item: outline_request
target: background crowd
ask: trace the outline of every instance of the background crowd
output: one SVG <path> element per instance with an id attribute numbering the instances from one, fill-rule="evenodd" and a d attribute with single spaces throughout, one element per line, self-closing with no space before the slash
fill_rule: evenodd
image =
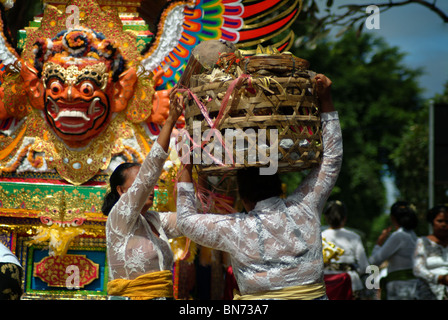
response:
<path id="1" fill-rule="evenodd" d="M 344 251 L 337 261 L 333 261 L 325 267 L 326 278 L 337 273 L 339 281 L 328 278 L 327 289 L 333 299 L 427 300 L 448 300 L 448 289 L 447 285 L 448 267 L 448 208 L 444 205 L 436 206 L 428 211 L 426 216 L 430 232 L 426 236 L 417 237 L 415 230 L 419 223 L 414 206 L 406 201 L 399 201 L 393 204 L 390 210 L 390 218 L 391 226 L 382 231 L 369 257 L 367 255 L 360 237 L 357 233 L 344 227 L 347 220 L 346 206 L 341 201 L 332 201 L 327 204 L 324 216 L 329 226 L 322 234 L 325 239 L 332 242 Z M 375 270 L 379 271 L 374 275 Z M 372 274 L 374 277 L 372 284 Z"/>

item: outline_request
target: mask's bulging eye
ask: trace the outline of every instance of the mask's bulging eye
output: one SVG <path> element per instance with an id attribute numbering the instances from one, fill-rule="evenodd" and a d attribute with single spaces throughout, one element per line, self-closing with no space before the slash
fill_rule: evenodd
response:
<path id="1" fill-rule="evenodd" d="M 79 90 L 82 95 L 89 97 L 93 95 L 95 91 L 95 89 L 93 85 L 89 82 L 86 82 L 82 83 Z"/>
<path id="2" fill-rule="evenodd" d="M 55 95 L 59 94 L 63 91 L 63 87 L 62 84 L 57 81 L 52 81 L 50 84 L 50 89 L 51 93 Z"/>

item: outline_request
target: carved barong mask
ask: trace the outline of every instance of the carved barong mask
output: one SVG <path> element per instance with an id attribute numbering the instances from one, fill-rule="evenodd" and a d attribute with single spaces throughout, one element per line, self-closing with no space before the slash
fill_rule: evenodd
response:
<path id="1" fill-rule="evenodd" d="M 33 45 L 34 65 L 26 64 L 20 71 L 25 82 L 30 103 L 35 108 L 41 110 L 49 126 L 59 138 L 63 140 L 69 147 L 80 147 L 86 145 L 90 140 L 100 134 L 110 122 L 114 112 L 119 112 L 125 109 L 134 92 L 137 79 L 135 68 L 126 68 L 126 63 L 117 45 L 106 39 L 102 34 L 80 27 L 79 28 L 63 31 L 52 39 L 40 39 Z"/>

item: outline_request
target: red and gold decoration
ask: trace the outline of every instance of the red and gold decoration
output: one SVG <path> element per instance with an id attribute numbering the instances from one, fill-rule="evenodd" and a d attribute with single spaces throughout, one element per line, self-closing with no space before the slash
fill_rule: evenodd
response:
<path id="1" fill-rule="evenodd" d="M 324 238 L 322 240 L 323 247 L 322 252 L 323 250 L 323 258 L 324 264 L 328 264 L 332 262 L 334 262 L 338 260 L 340 256 L 344 254 L 344 250 L 338 247 L 333 243 L 328 241 Z"/>
<path id="2" fill-rule="evenodd" d="M 23 165 L 24 156 L 32 159 L 34 153 L 42 154 L 39 162 L 31 161 L 31 171 L 55 171 L 67 182 L 76 185 L 80 185 L 107 170 L 113 157 L 124 153 L 126 148 L 121 141 L 134 138 L 134 147 L 137 157 L 141 159 L 146 155 L 150 148 L 148 135 L 141 136 L 142 130 L 136 127 L 151 116 L 153 105 L 161 114 L 168 108 L 167 99 L 163 97 L 163 92 L 155 93 L 155 74 L 144 71 L 137 75 L 138 63 L 141 59 L 137 45 L 137 36 L 130 32 L 125 32 L 119 16 L 101 10 L 94 0 L 70 2 L 79 9 L 79 25 L 66 31 L 66 22 L 69 15 L 53 6 L 47 6 L 39 27 L 28 29 L 22 55 L 16 64 L 20 64 L 20 76 L 14 75 L 16 81 L 14 90 L 3 90 L 6 100 L 14 102 L 1 106 L 11 118 L 24 118 L 23 123 L 13 130 L 18 130 L 22 134 L 14 139 L 7 137 L 3 143 L 7 145 L 3 155 L 0 168 L 5 172 L 21 170 L 18 161 L 11 161 L 15 154 L 15 150 L 24 155 L 21 159 Z M 14 101 L 17 93 L 28 96 L 29 105 L 25 101 L 26 108 L 19 108 Z M 30 137 L 29 142 L 25 144 L 26 137 Z M 4 78 L 10 79 L 8 72 Z M 142 139 L 135 139 L 139 135 Z"/>
<path id="3" fill-rule="evenodd" d="M 99 265 L 82 255 L 66 255 L 64 256 L 58 256 L 54 257 L 52 256 L 46 257 L 34 265 L 34 269 L 33 276 L 38 277 L 50 286 L 55 287 L 67 287 L 67 281 L 70 275 L 70 274 L 65 271 L 71 266 L 76 266 L 79 273 L 77 276 L 79 277 L 76 282 L 76 286 L 83 288 L 99 277 Z"/>
<path id="4" fill-rule="evenodd" d="M 283 41 L 271 44 L 280 51 L 288 50 L 295 36 L 287 30 L 300 12 L 302 0 L 261 0 L 256 2 L 241 0 L 167 0 L 161 8 L 155 28 L 151 30 L 139 12 L 150 11 L 155 2 L 136 0 L 119 1 L 107 0 L 45 0 L 42 14 L 37 14 L 18 35 L 18 50 L 12 46 L 6 22 L 0 19 L 0 238 L 16 254 L 26 270 L 23 299 L 104 299 L 106 295 L 107 269 L 105 253 L 105 217 L 100 210 L 109 175 L 122 162 L 142 162 L 149 152 L 168 114 L 169 106 L 168 91 L 180 80 L 195 45 L 206 40 L 222 40 L 234 43 L 246 56 L 254 53 L 254 46 L 271 40 L 282 31 L 288 32 Z M 179 162 L 176 152 L 172 152 L 163 171 L 155 201 L 155 210 L 175 210 L 175 179 Z M 195 259 L 196 246 L 182 237 L 172 242 L 177 259 L 189 263 Z M 63 287 L 68 274 L 63 269 L 69 265 L 77 265 L 81 271 L 81 288 L 73 291 Z M 2 15 L 14 6 L 14 0 L 0 0 Z M 184 127 L 183 117 L 177 127 Z M 177 263 L 177 278 L 181 272 Z M 280 16 L 272 14 L 281 10 Z"/>

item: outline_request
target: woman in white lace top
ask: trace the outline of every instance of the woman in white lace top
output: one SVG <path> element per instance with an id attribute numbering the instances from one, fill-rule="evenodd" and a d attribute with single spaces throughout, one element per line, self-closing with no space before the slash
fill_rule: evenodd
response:
<path id="1" fill-rule="evenodd" d="M 342 160 L 342 136 L 337 113 L 334 109 L 330 91 L 331 81 L 323 75 L 317 75 L 316 79 L 322 111 L 321 116 L 324 150 L 322 163 L 319 167 L 312 169 L 292 195 L 285 199 L 279 197 L 280 193 L 257 202 L 245 201 L 247 213 L 240 213 L 225 215 L 196 213 L 195 194 L 191 174 L 191 165 L 186 165 L 178 181 L 177 221 L 179 229 L 187 236 L 199 244 L 229 253 L 241 296 L 237 296 L 238 299 L 326 299 L 323 278 L 323 264 L 320 219 L 323 207 L 338 177 Z M 257 192 L 272 189 L 272 185 L 259 185 Z M 254 179 L 272 179 L 272 176 L 259 176 Z M 244 192 L 240 188 L 240 195 Z"/>
<path id="2" fill-rule="evenodd" d="M 415 252 L 413 272 L 418 277 L 424 281 L 429 287 L 431 294 L 422 295 L 421 299 L 448 300 L 448 207 L 444 205 L 433 207 L 427 214 L 427 221 L 431 224 L 433 231 L 430 235 L 418 238 Z"/>
<path id="3" fill-rule="evenodd" d="M 168 156 L 168 151 L 171 133 L 177 120 L 182 112 L 182 103 L 176 96 L 177 90 L 173 90 L 170 95 L 170 110 L 169 115 L 157 139 L 154 143 L 149 154 L 141 165 L 126 163 L 122 164 L 115 169 L 110 179 L 111 192 L 106 195 L 102 209 L 103 213 L 108 215 L 106 226 L 107 251 L 109 272 L 108 295 L 113 296 L 122 296 L 134 299 L 150 299 L 168 297 L 172 297 L 172 278 L 171 269 L 173 265 L 173 255 L 168 239 L 172 237 L 177 237 L 181 235 L 176 228 L 176 213 L 160 213 L 149 210 L 153 203 L 154 189 L 163 168 L 164 163 Z"/>

